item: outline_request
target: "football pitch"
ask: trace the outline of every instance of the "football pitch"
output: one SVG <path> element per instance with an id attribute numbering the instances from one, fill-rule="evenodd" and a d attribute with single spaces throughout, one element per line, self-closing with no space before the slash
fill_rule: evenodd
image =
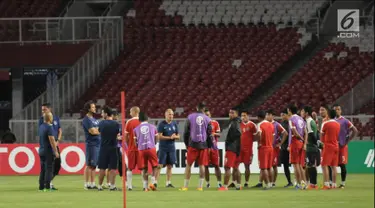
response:
<path id="1" fill-rule="evenodd" d="M 169 207 L 180 208 L 206 208 L 210 207 L 215 208 L 256 207 L 289 208 L 299 207 L 328 208 L 334 207 L 347 208 L 370 208 L 374 207 L 374 174 L 348 174 L 347 188 L 326 191 L 322 190 L 295 190 L 292 188 L 286 189 L 281 187 L 287 183 L 283 174 L 279 174 L 277 187 L 267 191 L 249 188 L 240 191 L 232 190 L 225 192 L 218 192 L 216 188 L 216 181 L 212 175 L 211 186 L 215 186 L 200 192 L 195 190 L 198 182 L 197 175 L 193 175 L 190 184 L 190 189 L 186 192 L 179 192 L 177 188 L 183 185 L 183 175 L 174 175 L 172 183 L 177 187 L 174 189 L 164 188 L 164 174 L 159 182 L 159 190 L 155 192 L 141 192 L 141 177 L 138 175 L 133 176 L 134 190 L 127 193 L 127 207 L 132 208 L 142 208 L 146 207 L 161 208 Z M 106 190 L 99 192 L 95 190 L 91 190 L 87 191 L 83 189 L 82 176 L 58 176 L 54 183 L 59 189 L 57 192 L 38 192 L 38 176 L 2 176 L 0 179 L 0 208 L 7 208 L 13 207 L 18 208 L 97 208 L 101 207 L 112 208 L 120 208 L 123 206 L 122 201 L 122 192 L 110 192 Z M 252 185 L 256 184 L 259 175 L 252 175 L 250 183 Z M 116 178 L 119 185 L 121 183 L 120 178 Z M 321 183 L 321 174 L 318 179 Z"/>

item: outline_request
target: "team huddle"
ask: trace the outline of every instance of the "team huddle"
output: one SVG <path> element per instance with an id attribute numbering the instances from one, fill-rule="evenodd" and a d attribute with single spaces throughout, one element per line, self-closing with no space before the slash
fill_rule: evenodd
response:
<path id="1" fill-rule="evenodd" d="M 283 187 L 289 187 L 293 186 L 297 189 L 318 189 L 317 172 L 317 167 L 321 165 L 323 174 L 323 189 L 336 188 L 337 166 L 341 168 L 341 188 L 345 188 L 346 172 L 346 166 L 348 159 L 348 142 L 356 136 L 358 131 L 349 120 L 341 116 L 341 107 L 335 104 L 332 109 L 321 105 L 319 112 L 323 122 L 318 121 L 316 113 L 308 105 L 299 110 L 295 105 L 291 105 L 281 113 L 282 123 L 274 120 L 275 113 L 271 110 L 257 112 L 258 124 L 251 121 L 247 112 L 240 112 L 236 109 L 230 109 L 228 131 L 225 138 L 225 147 L 224 180 L 222 184 L 222 175 L 219 164 L 220 159 L 219 154 L 218 142 L 221 132 L 219 123 L 211 118 L 211 113 L 203 103 L 198 104 L 196 112 L 189 115 L 186 122 L 183 135 L 179 135 L 178 125 L 173 119 L 173 110 L 169 109 L 165 110 L 165 121 L 160 122 L 157 127 L 149 123 L 147 115 L 137 107 L 131 107 L 130 112 L 131 118 L 126 123 L 124 131 L 126 135 L 122 135 L 122 127 L 117 120 L 117 111 L 108 107 L 102 109 L 102 121 L 96 120 L 93 116 L 96 111 L 95 102 L 89 101 L 83 106 L 87 113 L 82 122 L 86 140 L 86 150 L 85 189 L 95 189 L 102 190 L 106 188 L 112 191 L 120 190 L 115 185 L 117 169 L 120 176 L 126 175 L 127 189 L 132 191 L 132 172 L 137 168 L 142 171 L 143 191 L 157 190 L 161 169 L 166 167 L 166 188 L 174 188 L 171 182 L 173 165 L 176 164 L 176 154 L 175 141 L 182 139 L 187 149 L 187 154 L 184 184 L 180 191 L 188 191 L 192 164 L 197 163 L 199 167 L 199 181 L 197 190 L 202 192 L 206 180 L 206 188 L 210 187 L 210 179 L 209 166 L 214 167 L 218 190 L 227 192 L 228 188 L 242 189 L 239 165 L 244 163 L 245 171 L 245 180 L 244 187 L 249 187 L 250 167 L 253 159 L 253 145 L 257 140 L 258 158 L 258 163 L 260 171 L 259 183 L 252 187 L 268 189 L 276 186 L 277 176 L 277 167 L 283 165 L 288 184 Z M 48 185 L 53 176 L 50 161 L 59 157 L 57 142 L 54 142 L 52 123 L 54 119 L 50 112 L 44 112 L 44 122 L 40 127 L 42 131 L 41 138 L 41 160 L 46 161 L 46 168 L 41 170 L 40 183 L 40 189 L 52 188 Z M 125 137 L 126 173 L 122 172 L 122 137 Z M 289 167 L 293 165 L 296 183 L 292 184 Z M 99 168 L 99 183 L 96 187 L 95 180 L 96 168 Z M 148 174 L 149 165 L 152 170 L 150 183 Z M 105 176 L 107 176 L 107 184 L 103 185 Z M 156 151 L 156 145 L 159 145 L 159 152 Z M 43 151 L 51 153 L 48 157 Z M 232 176 L 232 184 L 228 183 Z"/>

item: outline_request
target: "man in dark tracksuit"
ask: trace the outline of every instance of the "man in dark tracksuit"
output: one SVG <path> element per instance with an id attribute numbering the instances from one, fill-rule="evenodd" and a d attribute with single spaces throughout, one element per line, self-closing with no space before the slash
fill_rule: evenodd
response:
<path id="1" fill-rule="evenodd" d="M 40 144 L 39 150 L 38 152 L 40 157 L 40 161 L 41 167 L 39 179 L 39 190 L 44 192 L 53 190 L 50 185 L 53 175 L 53 171 L 54 159 L 59 157 L 53 131 L 52 123 L 53 117 L 51 113 L 44 113 L 44 123 L 39 126 L 39 130 L 38 132 L 40 140 L 39 142 Z"/>
<path id="2" fill-rule="evenodd" d="M 52 125 L 53 135 L 55 139 L 58 153 L 60 154 L 60 150 L 58 146 L 61 141 L 62 135 L 62 131 L 60 123 L 59 117 L 55 115 L 53 115 Z M 53 169 L 53 173 L 50 186 L 51 186 L 51 189 L 57 190 L 52 183 L 53 180 L 56 175 L 58 175 L 59 172 L 61 168 L 61 159 L 59 158 L 55 158 Z M 51 113 L 52 108 L 50 103 L 44 103 L 46 104 L 42 104 L 42 112 L 43 114 L 47 113 Z M 44 122 L 43 115 L 39 120 L 39 124 L 38 126 L 42 125 Z"/>
<path id="3" fill-rule="evenodd" d="M 293 186 L 293 183 L 291 181 L 290 171 L 289 167 L 290 165 L 289 160 L 288 141 L 290 136 L 291 138 L 291 131 L 289 127 L 288 114 L 286 109 L 284 110 L 283 110 L 281 114 L 282 120 L 281 124 L 284 129 L 288 132 L 288 139 L 281 141 L 280 160 L 279 159 L 280 164 L 279 165 L 283 164 L 284 172 L 288 182 L 288 184 L 283 187 L 289 187 Z"/>
<path id="4" fill-rule="evenodd" d="M 228 184 L 230 179 L 231 173 L 231 168 L 233 169 L 234 175 L 233 181 L 238 182 L 235 185 L 237 190 L 241 189 L 241 181 L 240 173 L 238 169 L 239 165 L 239 157 L 241 149 L 241 130 L 240 126 L 241 120 L 238 116 L 239 115 L 238 110 L 232 108 L 229 112 L 229 116 L 230 120 L 229 127 L 225 143 L 226 152 L 225 155 L 225 162 L 224 166 L 225 170 L 224 185 L 218 191 L 228 191 Z"/>

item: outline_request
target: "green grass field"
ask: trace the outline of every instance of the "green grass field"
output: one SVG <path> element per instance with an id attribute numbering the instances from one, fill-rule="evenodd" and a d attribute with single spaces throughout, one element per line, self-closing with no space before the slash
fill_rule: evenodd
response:
<path id="1" fill-rule="evenodd" d="M 286 184 L 285 176 L 280 174 L 278 183 L 276 188 L 266 191 L 255 189 L 245 189 L 241 191 L 231 190 L 227 192 L 219 192 L 214 188 L 207 189 L 203 192 L 199 192 L 195 190 L 198 181 L 196 175 L 192 176 L 190 184 L 190 190 L 187 192 L 179 192 L 178 189 L 167 189 L 161 186 L 165 184 L 164 180 L 159 181 L 159 190 L 155 192 L 141 192 L 141 179 L 139 175 L 134 176 L 133 182 L 136 187 L 132 192 L 127 192 L 127 207 L 132 208 L 150 207 L 157 208 L 173 207 L 182 208 L 193 207 L 212 208 L 257 207 L 288 208 L 300 207 L 327 208 L 335 207 L 346 208 L 374 208 L 374 174 L 367 174 L 349 175 L 346 189 L 328 190 L 303 190 L 286 189 L 281 187 Z M 27 208 L 31 207 L 44 208 L 97 208 L 101 207 L 112 208 L 118 208 L 122 207 L 122 192 L 110 192 L 106 190 L 102 192 L 94 191 L 85 191 L 83 188 L 82 176 L 58 176 L 54 183 L 60 190 L 56 192 L 49 192 L 45 193 L 37 191 L 38 176 L 5 176 L 0 178 L 0 208 Z M 183 175 L 173 175 L 173 185 L 180 187 L 183 182 Z M 250 181 L 253 186 L 257 181 L 258 175 L 253 175 Z M 211 184 L 216 186 L 216 181 L 213 177 Z M 120 183 L 119 177 L 117 182 Z"/>

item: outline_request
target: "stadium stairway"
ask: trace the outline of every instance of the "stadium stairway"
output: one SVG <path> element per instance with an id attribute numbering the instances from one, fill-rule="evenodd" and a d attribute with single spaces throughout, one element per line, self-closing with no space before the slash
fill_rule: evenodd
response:
<path id="1" fill-rule="evenodd" d="M 265 101 L 286 82 L 290 78 L 319 51 L 328 46 L 331 37 L 320 37 L 321 39 L 319 41 L 315 35 L 313 39 L 300 54 L 290 60 L 284 65 L 282 69 L 276 72 L 267 80 L 264 83 L 254 90 L 252 94 L 242 103 L 238 106 L 240 109 L 247 110 L 251 109 L 260 105 Z"/>

